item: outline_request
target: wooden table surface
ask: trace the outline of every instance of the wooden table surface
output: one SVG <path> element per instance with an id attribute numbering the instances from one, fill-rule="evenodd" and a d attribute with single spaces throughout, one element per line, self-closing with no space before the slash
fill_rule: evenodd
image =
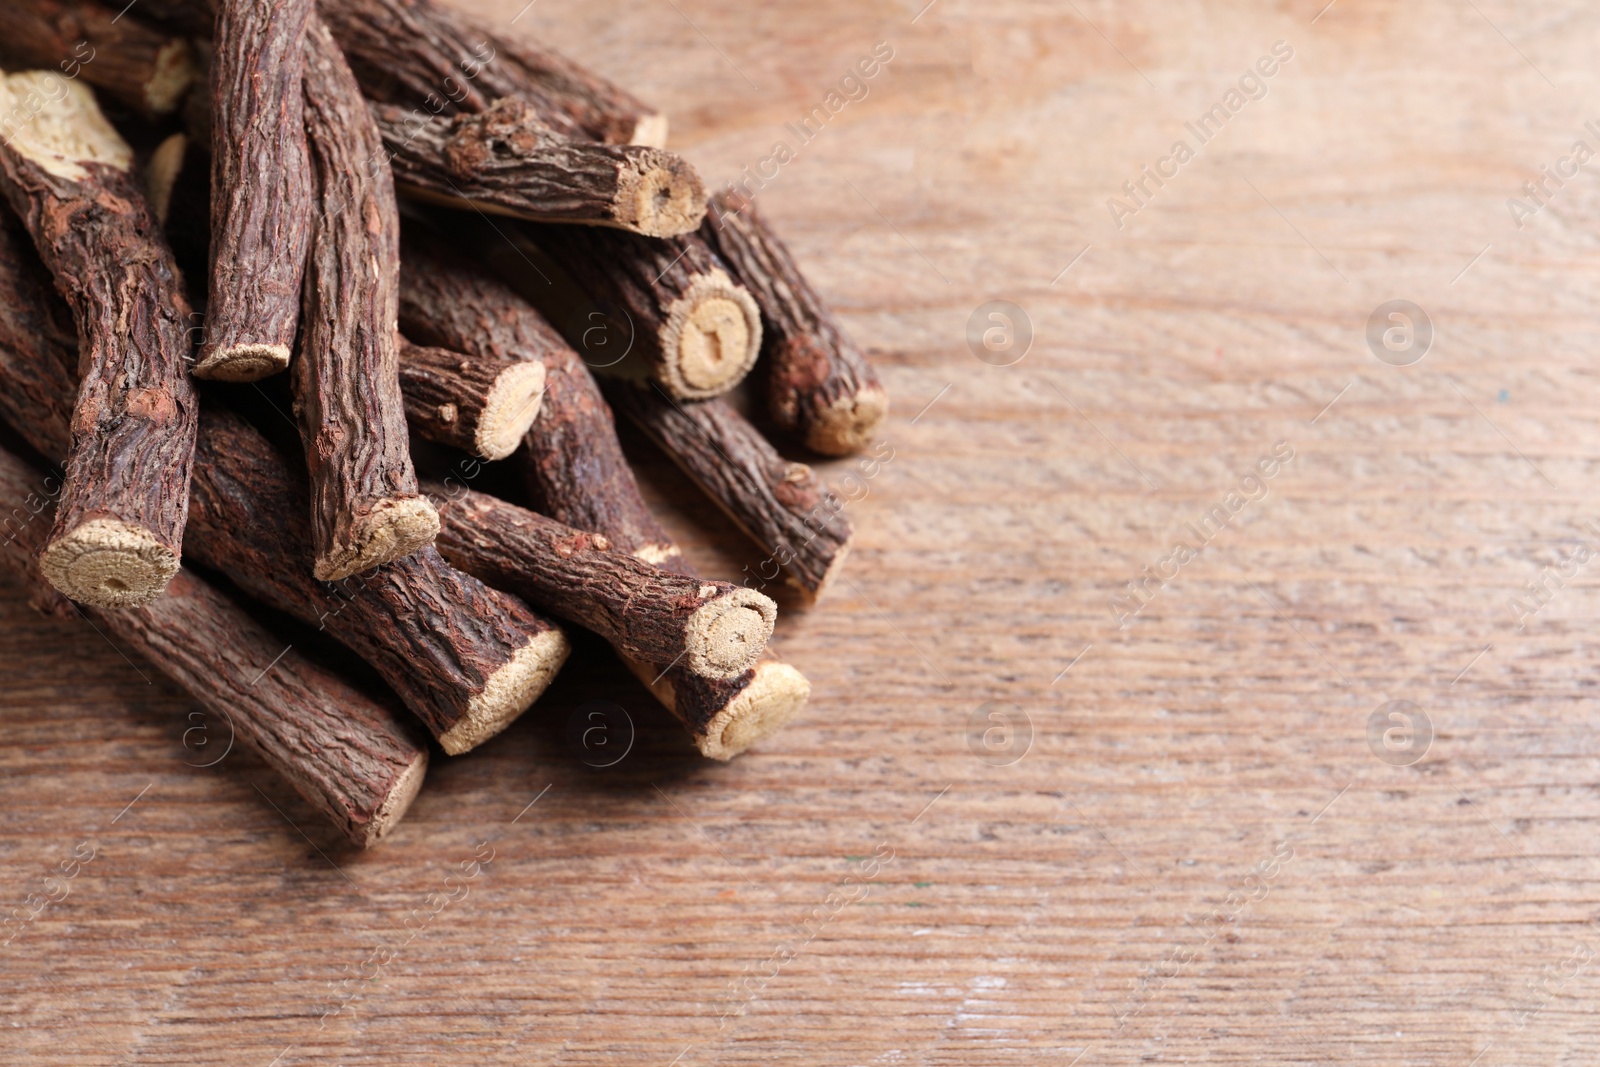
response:
<path id="1" fill-rule="evenodd" d="M 1522 2 L 958 0 L 751 5 L 725 0 L 479 0 L 477 12 L 508 33 L 541 34 L 669 111 L 676 145 L 717 185 L 790 147 L 760 200 L 880 368 L 896 401 L 876 476 L 853 483 L 854 561 L 815 611 L 785 600 L 778 647 L 815 686 L 802 719 L 729 766 L 703 762 L 615 661 L 588 642 L 548 695 L 506 734 L 464 759 L 437 757 L 423 794 L 391 841 L 358 855 L 247 753 L 199 769 L 206 721 L 176 689 L 86 627 L 31 618 L 14 583 L 2 586 L 0 885 L 16 906 L 83 842 L 96 851 L 70 890 L 0 950 L 0 1063 L 36 1065 L 731 1065 L 1268 1063 L 1507 1067 L 1598 1062 L 1600 747 L 1593 738 L 1600 517 L 1584 482 L 1600 465 L 1591 302 L 1600 200 L 1594 47 L 1600 13 L 1568 0 Z M 632 436 L 651 491 L 699 564 L 727 578 L 762 558 Z M 568 719 L 595 698 L 622 704 L 639 733 L 627 757 L 608 770 L 585 767 L 565 744 Z M 882 41 L 894 57 L 806 144 L 791 129 Z M 467 893 L 413 934 L 403 924 L 484 841 L 495 853 Z M 1420 333 L 1369 346 L 1368 319 L 1394 299 L 1421 306 L 1434 336 L 1423 356 Z M 1012 302 L 1009 351 L 968 344 L 992 326 L 986 302 Z M 1220 103 L 1227 121 L 1204 145 L 1188 126 Z"/>

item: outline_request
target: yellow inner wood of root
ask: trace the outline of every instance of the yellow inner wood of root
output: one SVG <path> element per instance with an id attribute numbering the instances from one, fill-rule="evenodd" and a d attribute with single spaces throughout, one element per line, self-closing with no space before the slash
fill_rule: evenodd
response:
<path id="1" fill-rule="evenodd" d="M 87 166 L 97 164 L 126 172 L 132 165 L 134 153 L 102 113 L 89 87 L 78 81 L 66 79 L 54 71 L 27 71 L 0 76 L 0 140 L 13 152 L 35 164 L 50 175 L 77 182 L 88 178 Z"/>

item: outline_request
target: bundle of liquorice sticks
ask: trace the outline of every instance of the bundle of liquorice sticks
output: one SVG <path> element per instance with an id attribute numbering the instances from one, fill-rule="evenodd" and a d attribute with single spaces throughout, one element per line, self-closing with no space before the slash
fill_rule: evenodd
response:
<path id="1" fill-rule="evenodd" d="M 709 199 L 693 168 L 663 147 L 667 121 L 616 86 L 556 54 L 496 35 L 427 0 L 145 0 L 129 10 L 88 0 L 4 0 L 0 12 L 0 338 L 0 414 L 36 459 L 0 450 L 6 560 L 24 577 L 40 610 L 87 615 L 233 722 L 238 734 L 358 845 L 371 845 L 399 820 L 420 786 L 429 753 L 386 699 L 281 646 L 250 601 L 321 629 L 367 664 L 450 755 L 465 752 L 503 729 L 541 695 L 570 652 L 556 618 L 603 636 L 710 758 L 728 759 L 786 722 L 810 695 L 805 677 L 767 651 L 777 606 L 756 588 L 698 578 L 644 503 L 618 441 L 611 410 L 622 410 L 767 553 L 767 565 L 813 600 L 840 567 L 852 533 L 838 501 L 804 464 L 787 461 L 723 395 L 762 361 L 770 421 L 799 445 L 835 457 L 863 448 L 887 412 L 882 386 L 747 198 L 733 188 Z M 530 509 L 479 491 L 467 479 L 418 479 L 410 435 L 517 469 Z M 255 394 L 290 393 L 299 440 L 279 440 L 230 383 L 257 383 Z M 532 274 L 497 273 L 484 224 Z M 584 359 L 593 334 L 626 356 Z"/>

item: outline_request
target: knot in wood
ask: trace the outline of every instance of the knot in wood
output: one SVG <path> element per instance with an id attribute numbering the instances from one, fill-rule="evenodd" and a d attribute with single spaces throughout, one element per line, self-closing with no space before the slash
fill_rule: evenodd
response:
<path id="1" fill-rule="evenodd" d="M 157 426 L 166 425 L 176 414 L 176 403 L 171 394 L 164 388 L 136 388 L 129 392 L 127 399 L 127 412 L 134 417 L 147 420 Z"/>
<path id="2" fill-rule="evenodd" d="M 812 477 L 811 469 L 803 464 L 791 464 L 786 470 L 783 478 L 773 486 L 774 497 L 788 510 L 796 512 L 807 510 L 817 505 L 821 499 L 821 493 Z"/>
<path id="3" fill-rule="evenodd" d="M 315 452 L 321 460 L 326 461 L 337 453 L 342 446 L 345 435 L 344 428 L 336 423 L 325 423 L 315 437 Z"/>
<path id="4" fill-rule="evenodd" d="M 518 98 L 503 98 L 482 114 L 456 118 L 454 129 L 444 143 L 442 152 L 445 164 L 458 178 L 467 179 L 484 170 L 491 162 L 522 159 L 558 140 L 528 103 Z"/>

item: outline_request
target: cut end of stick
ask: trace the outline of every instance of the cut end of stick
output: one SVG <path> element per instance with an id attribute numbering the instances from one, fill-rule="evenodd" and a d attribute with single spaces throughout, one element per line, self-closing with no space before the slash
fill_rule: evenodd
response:
<path id="1" fill-rule="evenodd" d="M 40 558 L 40 569 L 53 587 L 72 600 L 98 607 L 115 609 L 138 607 L 159 598 L 179 568 L 178 556 L 147 529 L 112 519 L 99 519 L 86 522 L 48 544 Z"/>
<path id="2" fill-rule="evenodd" d="M 867 445 L 887 417 L 889 403 L 886 391 L 877 386 L 869 386 L 852 396 L 842 397 L 816 414 L 806 432 L 804 442 L 809 449 L 827 456 L 845 456 L 858 452 Z"/>
<path id="3" fill-rule="evenodd" d="M 656 148 L 666 148 L 669 131 L 669 121 L 667 115 L 657 113 L 641 116 L 634 129 L 631 143 Z"/>
<path id="4" fill-rule="evenodd" d="M 540 412 L 546 377 L 546 368 L 542 362 L 535 360 L 516 364 L 499 374 L 486 396 L 485 404 L 474 433 L 475 450 L 482 459 L 494 461 L 506 458 L 516 450 Z"/>
<path id="5" fill-rule="evenodd" d="M 336 581 L 409 555 L 432 543 L 439 532 L 439 517 L 432 504 L 421 497 L 381 499 L 366 515 L 353 524 L 348 546 L 336 546 L 333 553 L 317 559 L 314 569 L 315 577 L 321 581 Z"/>
<path id="6" fill-rule="evenodd" d="M 775 602 L 751 589 L 736 589 L 697 609 L 690 617 L 685 628 L 686 650 L 689 670 L 704 677 L 724 679 L 737 678 L 757 662 L 772 634 L 777 615 Z M 717 587 L 708 585 L 707 590 L 715 591 Z"/>
<path id="7" fill-rule="evenodd" d="M 188 143 L 188 136 L 183 133 L 175 133 L 164 140 L 152 154 L 146 168 L 146 186 L 147 198 L 158 222 L 164 227 L 168 221 L 173 191 L 182 166 Z"/>
<path id="8" fill-rule="evenodd" d="M 620 226 L 648 236 L 669 237 L 691 232 L 699 227 L 706 214 L 706 196 L 702 182 L 694 168 L 679 156 L 666 151 L 645 149 L 632 154 L 618 176 L 617 193 L 613 203 L 615 221 Z"/>
<path id="9" fill-rule="evenodd" d="M 78 80 L 66 80 L 54 71 L 27 71 L 0 77 L 0 111 L 34 116 L 31 120 L 13 133 L 7 142 L 11 149 L 53 176 L 76 182 L 88 178 L 87 164 L 96 164 L 127 172 L 133 164 L 133 150 L 103 115 L 90 88 Z"/>
<path id="10" fill-rule="evenodd" d="M 282 372 L 289 366 L 291 351 L 288 345 L 265 343 L 236 343 L 224 346 L 207 346 L 201 349 L 201 356 L 191 372 L 196 378 L 237 383 L 256 382 Z"/>
<path id="11" fill-rule="evenodd" d="M 554 627 L 534 637 L 503 666 L 490 676 L 481 692 L 473 698 L 464 717 L 438 739 L 446 754 L 457 755 L 467 752 L 501 732 L 525 711 L 546 689 L 570 654 L 571 646 L 564 632 Z"/>
<path id="12" fill-rule="evenodd" d="M 416 757 L 393 781 L 388 792 L 379 809 L 368 823 L 357 831 L 356 843 L 365 849 L 371 847 L 386 836 L 402 819 L 420 790 L 425 776 L 429 758 L 427 749 L 419 750 Z"/>
<path id="13" fill-rule="evenodd" d="M 721 395 L 736 386 L 751 370 L 761 347 L 762 329 L 758 307 L 748 291 L 732 282 L 722 270 L 715 270 L 695 278 L 686 294 L 674 302 L 660 336 L 664 359 L 658 374 L 659 382 L 670 394 L 681 399 L 705 399 Z"/>
<path id="14" fill-rule="evenodd" d="M 200 76 L 200 71 L 193 48 L 187 40 L 178 37 L 166 45 L 157 54 L 154 72 L 144 88 L 145 105 L 152 116 L 168 115 L 177 109 Z"/>
<path id="15" fill-rule="evenodd" d="M 752 682 L 708 724 L 705 737 L 698 744 L 704 757 L 727 761 L 784 726 L 809 699 L 810 683 L 794 666 L 770 659 L 756 665 Z"/>

